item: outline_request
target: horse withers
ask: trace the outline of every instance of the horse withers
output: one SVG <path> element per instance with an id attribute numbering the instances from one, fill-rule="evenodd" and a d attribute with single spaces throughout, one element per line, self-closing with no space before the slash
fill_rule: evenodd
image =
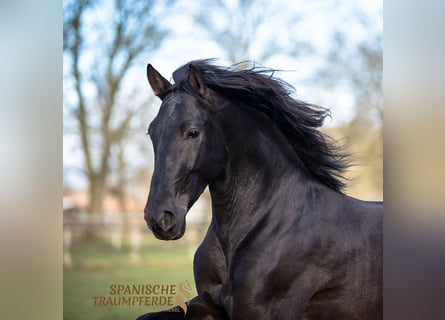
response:
<path id="1" fill-rule="evenodd" d="M 143 315 L 137 319 L 342 319 L 382 319 L 382 203 L 357 200 L 344 194 L 342 175 L 347 166 L 347 156 L 326 136 L 318 130 L 329 110 L 292 98 L 292 87 L 272 75 L 270 70 L 254 68 L 244 70 L 217 66 L 208 60 L 198 60 L 186 64 L 175 71 L 172 84 L 158 73 L 150 64 L 147 68 L 148 80 L 154 92 L 162 101 L 159 113 L 148 128 L 155 152 L 155 165 L 147 204 L 144 211 L 147 224 L 157 238 L 165 240 L 176 240 L 185 233 L 185 217 L 189 209 L 208 185 L 212 203 L 212 219 L 205 237 L 194 256 L 194 274 L 198 296 L 190 301 L 186 313 L 162 312 Z"/>

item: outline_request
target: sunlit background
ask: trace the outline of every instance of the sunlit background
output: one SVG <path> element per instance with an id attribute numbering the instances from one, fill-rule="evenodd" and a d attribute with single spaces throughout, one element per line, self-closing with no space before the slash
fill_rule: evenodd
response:
<path id="1" fill-rule="evenodd" d="M 81 319 L 81 314 L 88 313 L 90 319 L 127 319 L 142 313 L 160 309 L 155 307 L 97 307 L 92 304 L 93 297 L 107 294 L 110 283 L 136 284 L 193 282 L 192 257 L 205 232 L 210 216 L 209 196 L 206 192 L 188 214 L 186 236 L 179 241 L 167 243 L 155 240 L 145 225 L 142 214 L 148 192 L 154 154 L 145 130 L 159 109 L 160 102 L 152 93 L 146 78 L 146 66 L 149 62 L 168 79 L 176 68 L 194 59 L 217 58 L 217 63 L 226 66 L 246 61 L 277 70 L 276 76 L 288 82 L 296 89 L 295 97 L 331 109 L 332 115 L 322 130 L 332 136 L 352 154 L 352 166 L 346 174 L 349 195 L 366 200 L 383 200 L 382 130 L 383 120 L 382 83 L 382 1 L 273 1 L 259 0 L 173 1 L 140 0 L 92 1 L 64 1 L 63 27 L 63 139 L 64 249 L 64 319 Z"/>

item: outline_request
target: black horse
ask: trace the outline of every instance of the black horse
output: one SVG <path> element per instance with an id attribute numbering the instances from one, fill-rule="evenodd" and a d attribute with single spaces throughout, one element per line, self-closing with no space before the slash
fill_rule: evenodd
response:
<path id="1" fill-rule="evenodd" d="M 157 238 L 167 240 L 179 239 L 185 233 L 185 217 L 189 209 L 208 185 L 212 201 L 212 220 L 206 235 L 194 257 L 194 274 L 198 296 L 189 302 L 187 313 L 161 312 L 143 315 L 139 319 L 350 319 L 382 319 L 382 203 L 361 201 L 343 194 L 342 174 L 346 166 L 346 155 L 326 136 L 316 129 L 329 114 L 329 110 L 291 98 L 292 88 L 284 82 L 275 78 L 270 70 L 254 68 L 247 70 L 220 67 L 207 60 L 189 62 L 174 72 L 174 85 L 165 79 L 149 64 L 147 68 L 148 80 L 154 92 L 162 101 L 159 113 L 148 129 L 155 150 L 155 165 L 149 197 L 144 211 L 147 224 Z"/>

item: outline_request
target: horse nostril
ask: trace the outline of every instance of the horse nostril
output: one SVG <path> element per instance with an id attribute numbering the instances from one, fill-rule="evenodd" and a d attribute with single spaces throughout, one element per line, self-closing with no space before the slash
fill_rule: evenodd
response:
<path id="1" fill-rule="evenodd" d="M 158 220 L 158 224 L 160 228 L 164 231 L 167 231 L 171 229 L 175 226 L 176 222 L 175 221 L 175 214 L 169 211 L 164 211 L 162 217 Z"/>

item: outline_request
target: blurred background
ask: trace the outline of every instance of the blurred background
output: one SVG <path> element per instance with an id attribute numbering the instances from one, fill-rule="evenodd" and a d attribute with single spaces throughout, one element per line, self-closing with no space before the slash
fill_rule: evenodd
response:
<path id="1" fill-rule="evenodd" d="M 107 295 L 110 283 L 136 284 L 157 283 L 175 284 L 188 280 L 193 284 L 192 267 L 193 253 L 202 239 L 210 218 L 209 196 L 205 192 L 188 215 L 187 231 L 183 239 L 173 242 L 155 240 L 143 221 L 143 210 L 148 193 L 154 153 L 145 131 L 159 109 L 160 101 L 153 95 L 146 79 L 146 66 L 149 62 L 168 79 L 176 68 L 193 59 L 216 58 L 222 66 L 249 60 L 259 65 L 279 70 L 275 75 L 295 86 L 295 98 L 330 108 L 333 114 L 322 130 L 333 137 L 351 153 L 352 166 L 347 173 L 348 183 L 347 194 L 365 200 L 383 200 L 383 185 L 382 16 L 382 1 L 327 1 L 203 0 L 194 2 L 182 0 L 133 0 L 125 1 L 65 0 L 63 4 L 63 173 L 64 319 L 102 319 L 131 319 L 142 313 L 160 309 L 152 307 L 98 307 L 93 305 L 93 296 Z"/>

